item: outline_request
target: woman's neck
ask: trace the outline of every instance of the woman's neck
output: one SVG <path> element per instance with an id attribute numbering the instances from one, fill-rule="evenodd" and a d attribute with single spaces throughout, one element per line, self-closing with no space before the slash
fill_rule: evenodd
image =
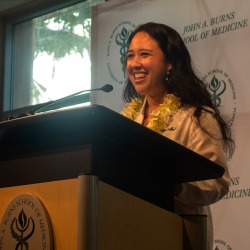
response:
<path id="1" fill-rule="evenodd" d="M 157 109 L 159 106 L 163 101 L 163 99 L 167 94 L 166 92 L 153 96 L 146 96 L 146 103 L 147 101 L 146 105 L 148 106 L 148 109 L 152 111 L 153 110 Z"/>
<path id="2" fill-rule="evenodd" d="M 158 109 L 160 104 L 163 102 L 163 98 L 168 94 L 166 93 L 164 93 L 157 96 L 152 97 L 150 96 L 146 96 L 146 104 L 144 112 L 144 118 L 143 125 L 146 127 L 149 121 L 149 116 L 152 112 L 153 111 Z"/>

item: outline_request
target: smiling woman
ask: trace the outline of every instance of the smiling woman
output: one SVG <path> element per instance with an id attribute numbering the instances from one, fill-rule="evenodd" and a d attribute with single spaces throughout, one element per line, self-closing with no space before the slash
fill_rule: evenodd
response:
<path id="1" fill-rule="evenodd" d="M 124 90 L 123 96 L 126 104 L 121 114 L 150 129 L 184 146 L 224 167 L 225 172 L 221 179 L 216 179 L 192 182 L 175 185 L 174 202 L 174 209 L 175 213 L 183 215 L 204 215 L 208 217 L 207 226 L 208 236 L 207 249 L 211 250 L 213 242 L 213 232 L 212 219 L 210 209 L 210 205 L 218 201 L 228 192 L 229 188 L 230 177 L 227 166 L 226 156 L 231 157 L 234 149 L 234 142 L 231 136 L 231 131 L 229 126 L 222 118 L 213 103 L 205 84 L 195 73 L 192 67 L 191 58 L 189 53 L 180 35 L 173 29 L 166 25 L 152 22 L 138 26 L 136 30 L 131 34 L 128 40 L 129 47 L 127 57 L 127 72 L 129 78 Z M 166 168 L 170 166 L 166 161 Z"/>

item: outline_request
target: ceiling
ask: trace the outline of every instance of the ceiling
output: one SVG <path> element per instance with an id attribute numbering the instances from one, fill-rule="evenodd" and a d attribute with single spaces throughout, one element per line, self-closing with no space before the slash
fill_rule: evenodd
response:
<path id="1" fill-rule="evenodd" d="M 28 4 L 28 3 L 36 1 L 37 0 L 0 0 L 0 12 L 8 10 L 16 7 L 22 5 Z"/>

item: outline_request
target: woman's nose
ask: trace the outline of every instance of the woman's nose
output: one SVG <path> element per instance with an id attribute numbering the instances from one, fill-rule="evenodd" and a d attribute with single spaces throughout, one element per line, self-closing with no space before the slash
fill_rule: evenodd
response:
<path id="1" fill-rule="evenodd" d="M 138 56 L 134 56 L 130 63 L 132 64 L 130 64 L 131 68 L 137 68 L 135 69 L 140 68 L 141 68 L 142 64 L 140 58 Z"/>

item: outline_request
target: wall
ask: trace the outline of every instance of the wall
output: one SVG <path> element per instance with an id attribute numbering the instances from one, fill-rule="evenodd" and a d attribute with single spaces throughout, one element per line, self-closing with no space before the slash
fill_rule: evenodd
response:
<path id="1" fill-rule="evenodd" d="M 250 249 L 250 242 L 248 238 L 248 230 L 250 226 L 250 219 L 247 215 L 250 208 L 249 198 L 250 194 L 250 184 L 249 180 L 250 172 L 249 165 L 250 161 L 249 146 L 250 108 L 248 76 L 250 65 L 249 55 L 250 29 L 249 31 L 250 4 L 249 0 L 229 0 L 225 1 L 209 0 L 140 0 L 136 1 L 123 1 L 122 5 L 117 4 L 112 7 L 113 1 L 95 10 L 95 16 L 93 22 L 93 59 L 92 66 L 93 76 L 92 81 L 95 88 L 108 83 L 115 87 L 112 93 L 94 93 L 93 102 L 106 106 L 118 112 L 122 109 L 124 104 L 121 98 L 126 79 L 121 63 L 126 53 L 125 41 L 129 33 L 139 24 L 150 21 L 164 23 L 176 29 L 182 36 L 192 56 L 194 65 L 199 71 L 202 77 L 208 82 L 211 89 L 215 88 L 214 82 L 218 84 L 216 94 L 220 110 L 232 126 L 236 143 L 236 150 L 234 156 L 228 163 L 231 175 L 230 192 L 219 202 L 212 206 L 215 236 L 214 241 L 214 249 L 218 250 L 229 249 L 240 250 Z"/>

